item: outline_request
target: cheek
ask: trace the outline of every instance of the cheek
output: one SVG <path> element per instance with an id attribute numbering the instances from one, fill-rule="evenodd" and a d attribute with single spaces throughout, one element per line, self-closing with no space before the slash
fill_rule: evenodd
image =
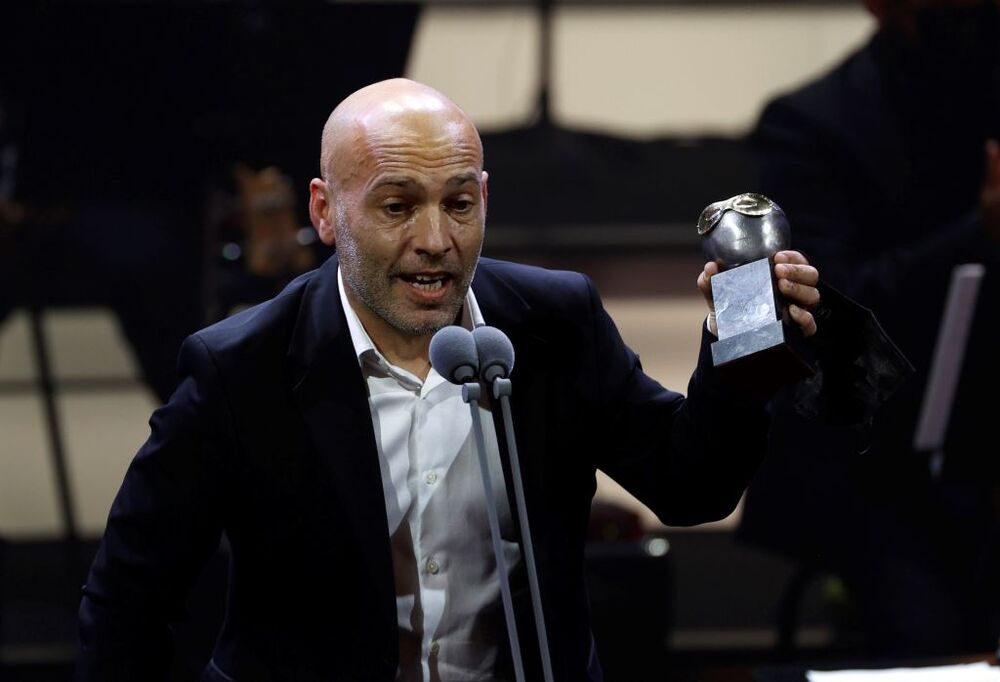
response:
<path id="1" fill-rule="evenodd" d="M 351 237 L 352 259 L 359 269 L 371 276 L 378 276 L 392 270 L 401 256 L 401 243 L 397 231 L 383 230 L 372 228 L 359 235 L 355 233 Z"/>
<path id="2" fill-rule="evenodd" d="M 477 253 L 483 242 L 484 238 L 484 225 L 481 220 L 473 224 L 468 224 L 463 226 L 461 234 L 461 239 L 463 246 L 466 250 L 475 250 Z"/>
<path id="3" fill-rule="evenodd" d="M 465 217 L 456 217 L 449 214 L 445 214 L 442 219 L 446 220 L 453 238 L 462 241 L 472 241 L 482 239 L 484 232 L 484 216 L 481 211 L 474 215 Z"/>

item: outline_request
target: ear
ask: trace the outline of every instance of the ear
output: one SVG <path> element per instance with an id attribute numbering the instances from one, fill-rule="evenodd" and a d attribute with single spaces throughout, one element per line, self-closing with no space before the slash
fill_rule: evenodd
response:
<path id="1" fill-rule="evenodd" d="M 309 184 L 310 196 L 309 205 L 310 219 L 322 242 L 329 246 L 335 246 L 335 220 L 331 189 L 326 181 L 315 177 Z"/>
<path id="2" fill-rule="evenodd" d="M 482 170 L 481 190 L 482 200 L 484 215 L 486 214 L 488 205 L 488 172 Z"/>

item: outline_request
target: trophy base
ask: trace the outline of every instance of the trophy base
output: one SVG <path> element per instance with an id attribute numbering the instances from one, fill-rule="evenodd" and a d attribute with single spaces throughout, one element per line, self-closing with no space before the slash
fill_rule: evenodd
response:
<path id="1" fill-rule="evenodd" d="M 809 353 L 802 347 L 805 341 L 798 327 L 786 326 L 779 319 L 759 327 L 713 342 L 711 348 L 714 366 L 729 379 L 770 391 L 782 385 L 798 381 L 813 375 L 815 370 L 807 360 Z"/>

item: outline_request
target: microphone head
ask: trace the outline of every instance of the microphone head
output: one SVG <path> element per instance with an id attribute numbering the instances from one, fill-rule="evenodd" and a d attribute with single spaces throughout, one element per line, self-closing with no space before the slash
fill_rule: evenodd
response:
<path id="1" fill-rule="evenodd" d="M 514 351 L 513 346 L 507 335 L 498 328 L 487 326 L 482 326 L 474 329 L 471 334 L 474 340 L 477 351 L 481 376 L 488 384 L 499 378 L 507 378 L 514 367 Z"/>
<path id="2" fill-rule="evenodd" d="M 430 360 L 433 368 L 448 381 L 455 384 L 462 384 L 475 380 L 478 373 L 478 356 L 474 339 L 469 331 L 459 326 L 448 326 L 441 329 L 432 337 L 429 350 Z"/>

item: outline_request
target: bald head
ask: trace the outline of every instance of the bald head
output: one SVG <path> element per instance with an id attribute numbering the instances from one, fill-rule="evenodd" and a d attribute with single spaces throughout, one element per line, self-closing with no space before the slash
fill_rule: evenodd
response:
<path id="1" fill-rule="evenodd" d="M 482 169 L 482 147 L 478 132 L 468 115 L 445 95 L 431 87 L 408 79 L 398 78 L 374 83 L 351 94 L 333 110 L 323 129 L 321 152 L 321 173 L 328 182 L 342 183 L 357 175 L 363 158 L 381 147 L 419 137 L 450 142 L 477 155 Z"/>
<path id="2" fill-rule="evenodd" d="M 352 94 L 335 108 L 323 131 L 321 163 L 323 177 L 310 181 L 310 217 L 323 242 L 337 247 L 345 294 L 374 342 L 390 359 L 415 361 L 418 371 L 426 371 L 427 344 L 435 331 L 454 322 L 473 278 L 483 241 L 488 190 L 481 140 L 471 120 L 456 104 L 435 89 L 403 78 L 375 83 Z"/>

